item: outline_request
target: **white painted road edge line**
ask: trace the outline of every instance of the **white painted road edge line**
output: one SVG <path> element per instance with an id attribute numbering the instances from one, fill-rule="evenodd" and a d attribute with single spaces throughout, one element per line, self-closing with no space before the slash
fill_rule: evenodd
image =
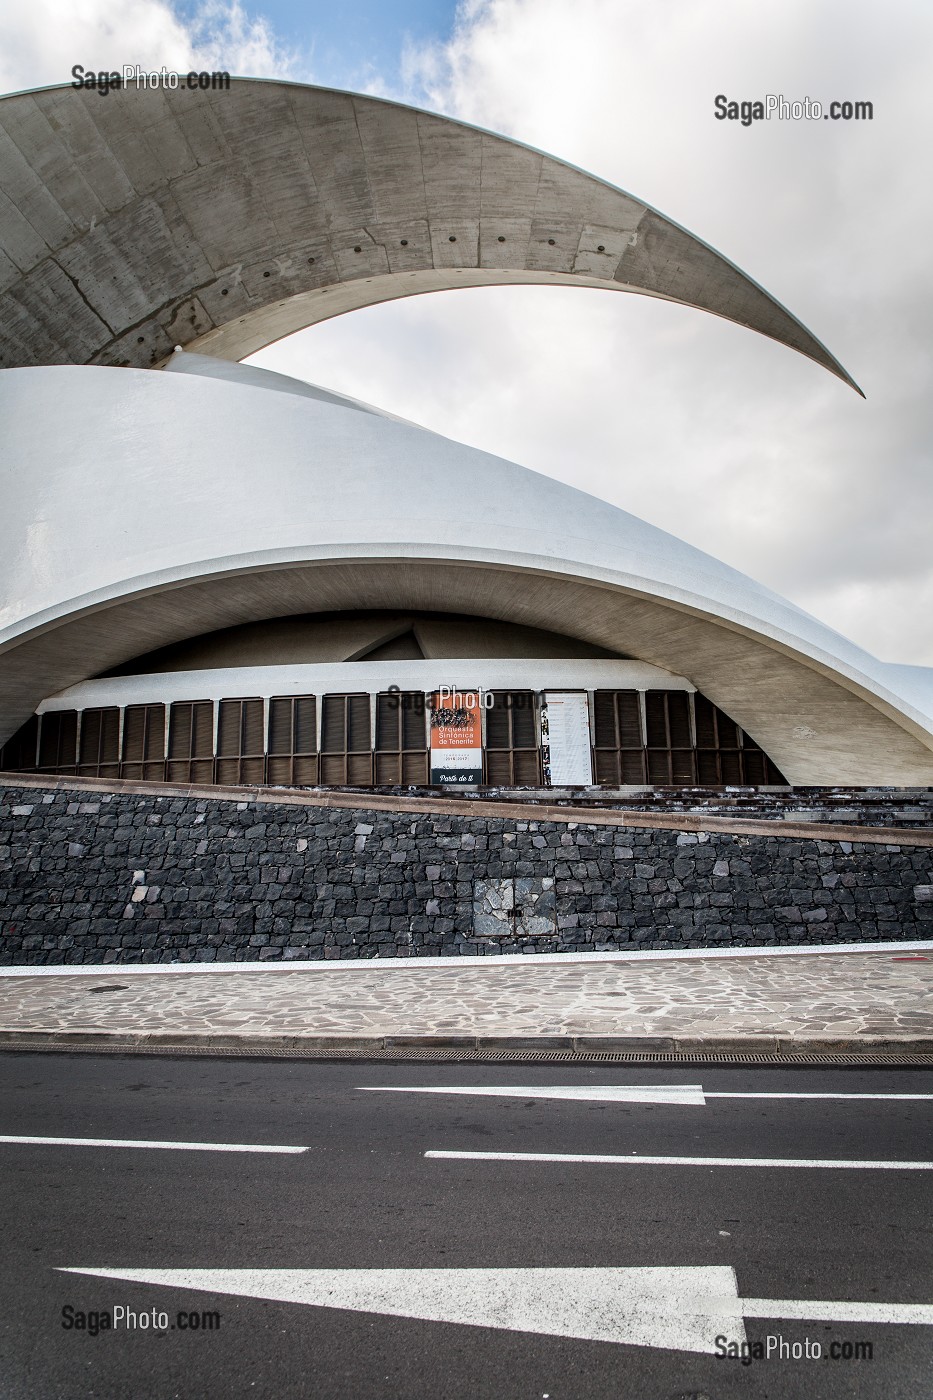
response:
<path id="1" fill-rule="evenodd" d="M 814 1159 L 691 1157 L 668 1156 L 508 1152 L 453 1150 L 428 1150 L 423 1156 L 433 1159 L 512 1162 L 611 1165 L 651 1165 L 662 1166 L 787 1168 L 933 1171 L 933 1161 Z"/>
<path id="2" fill-rule="evenodd" d="M 119 1140 L 115 1139 L 0 1135 L 0 1144 L 93 1147 L 242 1153 L 301 1154 L 311 1150 L 306 1146 L 296 1146 L 240 1144 L 145 1140 Z"/>
<path id="3" fill-rule="evenodd" d="M 259 962 L 142 964 L 138 963 L 113 963 L 90 965 L 7 966 L 0 968 L 0 977 L 85 976 L 122 977 L 126 975 L 202 973 L 213 974 L 246 972 L 279 973 L 384 970 L 407 970 L 429 967 L 446 969 L 567 964 L 765 957 L 808 956 L 814 955 L 913 951 L 920 953 L 933 951 L 933 940 L 737 948 L 558 953 L 407 957 Z"/>

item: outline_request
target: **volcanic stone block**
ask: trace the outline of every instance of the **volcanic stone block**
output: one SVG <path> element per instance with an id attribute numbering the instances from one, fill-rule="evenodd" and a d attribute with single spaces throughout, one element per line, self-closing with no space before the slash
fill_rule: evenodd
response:
<path id="1" fill-rule="evenodd" d="M 523 878 L 515 880 L 515 931 L 517 935 L 527 937 L 553 937 L 557 934 L 556 915 L 556 896 L 553 878 Z"/>
<path id="2" fill-rule="evenodd" d="M 473 934 L 478 937 L 510 937 L 512 932 L 512 919 L 514 907 L 515 881 L 511 879 L 477 881 L 474 888 L 473 911 Z"/>

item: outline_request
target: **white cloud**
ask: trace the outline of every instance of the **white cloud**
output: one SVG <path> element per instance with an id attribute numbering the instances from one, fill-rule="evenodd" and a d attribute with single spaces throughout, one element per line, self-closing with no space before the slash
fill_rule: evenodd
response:
<path id="1" fill-rule="evenodd" d="M 239 0 L 204 0 L 196 12 L 191 28 L 191 33 L 200 65 L 209 69 L 221 68 L 241 76 L 285 78 L 298 76 L 299 54 L 279 42 L 269 21 L 263 17 L 250 18 Z"/>
<path id="2" fill-rule="evenodd" d="M 125 64 L 138 64 L 147 70 L 167 69 L 181 71 L 221 68 L 240 75 L 290 77 L 298 61 L 296 55 L 280 44 L 265 19 L 251 19 L 239 0 L 206 0 L 187 25 L 164 0 L 54 0 L 31 0 L 25 4 L 5 6 L 0 53 L 0 93 L 70 81 L 72 66 L 79 63 L 87 70 L 118 70 Z"/>
<path id="3" fill-rule="evenodd" d="M 262 363 L 327 383 L 608 498 L 752 574 L 886 659 L 933 664 L 933 555 L 927 537 L 933 506 L 931 395 L 933 291 L 926 231 L 933 223 L 933 186 L 927 177 L 933 62 L 933 9 L 918 0 L 895 0 L 883 9 L 866 0 L 668 0 L 665 6 L 606 0 L 469 0 L 448 43 L 406 52 L 401 96 L 537 145 L 638 194 L 730 256 L 806 322 L 865 387 L 867 403 L 809 362 L 748 332 L 696 312 L 632 297 L 526 288 L 453 293 L 379 307 L 304 333 L 261 355 Z M 866 99 L 875 103 L 874 122 L 775 122 L 748 129 L 713 119 L 713 98 L 719 91 L 741 100 L 780 92 L 790 99 Z"/>

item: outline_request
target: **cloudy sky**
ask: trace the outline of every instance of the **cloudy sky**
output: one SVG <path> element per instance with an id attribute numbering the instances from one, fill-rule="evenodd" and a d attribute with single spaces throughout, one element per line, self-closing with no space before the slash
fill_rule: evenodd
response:
<path id="1" fill-rule="evenodd" d="M 491 128 L 563 157 L 649 202 L 731 258 L 797 315 L 845 365 L 868 395 L 865 401 L 811 362 L 733 325 L 664 302 L 581 289 L 497 288 L 434 294 L 363 311 L 301 333 L 255 356 L 254 362 L 336 388 L 609 499 L 760 579 L 886 660 L 933 665 L 933 261 L 929 252 L 933 213 L 933 5 L 923 0 L 671 0 L 647 6 L 640 0 L 328 0 L 34 0 L 5 8 L 0 24 L 0 91 L 67 81 L 71 66 L 223 67 L 238 75 L 283 77 L 392 96 Z M 870 100 L 873 122 L 717 122 L 713 98 Z"/>

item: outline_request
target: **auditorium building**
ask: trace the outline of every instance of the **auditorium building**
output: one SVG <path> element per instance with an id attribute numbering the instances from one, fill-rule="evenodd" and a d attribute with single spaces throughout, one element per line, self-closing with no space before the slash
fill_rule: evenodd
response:
<path id="1" fill-rule="evenodd" d="M 641 293 L 709 312 L 770 337 L 856 388 L 842 367 L 799 321 L 720 254 L 636 198 L 527 146 L 448 119 L 370 97 L 277 82 L 233 80 L 228 91 L 79 91 L 65 85 L 0 100 L 0 412 L 3 428 L 0 587 L 0 766 L 5 770 L 185 784 L 447 788 L 665 785 L 933 785 L 933 669 L 885 664 L 766 588 L 678 539 L 590 495 L 326 389 L 241 363 L 257 350 L 305 326 L 392 298 L 460 287 L 531 283 Z"/>

